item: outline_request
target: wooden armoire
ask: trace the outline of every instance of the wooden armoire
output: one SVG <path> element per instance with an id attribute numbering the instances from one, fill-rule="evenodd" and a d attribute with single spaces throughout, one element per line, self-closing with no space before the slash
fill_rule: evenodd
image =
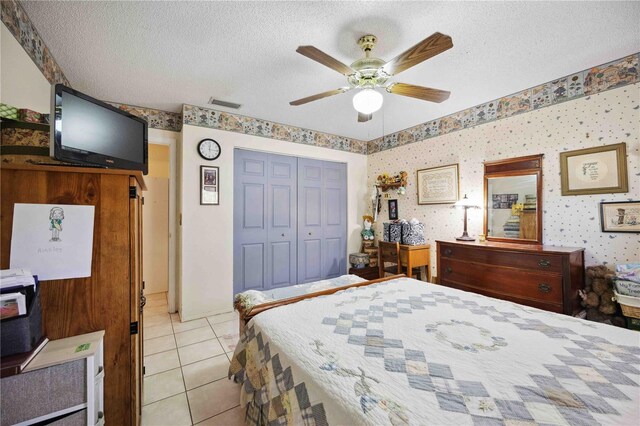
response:
<path id="1" fill-rule="evenodd" d="M 142 190 L 146 189 L 141 172 L 74 167 L 3 164 L 0 168 L 1 194 L 1 269 L 9 268 L 14 203 L 95 205 L 95 211 L 91 276 L 86 278 L 43 281 L 40 286 L 43 315 L 43 332 L 51 340 L 97 331 L 104 330 L 104 364 L 105 368 L 104 393 L 105 422 L 114 425 L 136 425 L 140 423 L 142 400 L 143 348 L 142 341 L 143 320 L 142 309 L 144 302 L 142 276 Z"/>

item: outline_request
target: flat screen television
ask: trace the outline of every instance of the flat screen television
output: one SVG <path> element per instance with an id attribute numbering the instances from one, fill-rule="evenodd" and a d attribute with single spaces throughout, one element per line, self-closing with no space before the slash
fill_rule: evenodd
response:
<path id="1" fill-rule="evenodd" d="M 50 155 L 57 160 L 80 164 L 132 170 L 141 170 L 146 175 L 148 171 L 148 126 L 146 121 L 101 101 L 86 95 L 63 85 L 57 83 L 52 90 L 52 116 L 50 120 L 51 132 Z"/>

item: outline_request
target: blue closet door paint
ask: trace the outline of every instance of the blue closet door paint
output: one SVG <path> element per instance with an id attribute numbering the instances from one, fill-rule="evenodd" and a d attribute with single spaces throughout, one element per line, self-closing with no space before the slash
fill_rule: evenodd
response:
<path id="1" fill-rule="evenodd" d="M 346 248 L 347 188 L 346 164 L 298 158 L 298 283 L 305 283 L 338 276 L 346 273 Z"/>
<path id="2" fill-rule="evenodd" d="M 298 208 L 298 284 L 320 280 L 323 276 L 323 266 L 322 262 L 324 233 L 323 226 L 323 162 L 318 160 L 298 158 L 298 195 L 299 199 Z"/>
<path id="3" fill-rule="evenodd" d="M 346 186 L 347 188 L 346 164 L 324 161 L 323 166 L 323 188 L 324 194 L 323 223 L 324 242 L 322 260 L 323 278 L 331 278 L 346 274 L 346 258 L 347 244 L 346 240 L 347 196 Z"/>
<path id="4" fill-rule="evenodd" d="M 282 287 L 296 284 L 297 280 L 297 195 L 297 159 L 293 157 L 269 154 L 268 169 L 268 213 L 267 217 L 268 231 L 267 271 L 268 275 L 267 284 L 269 288 Z"/>
<path id="5" fill-rule="evenodd" d="M 235 150 L 234 159 L 234 294 L 251 289 L 258 290 L 264 290 L 269 288 L 267 267 L 268 233 L 267 215 L 268 211 L 268 154 L 249 151 Z"/>

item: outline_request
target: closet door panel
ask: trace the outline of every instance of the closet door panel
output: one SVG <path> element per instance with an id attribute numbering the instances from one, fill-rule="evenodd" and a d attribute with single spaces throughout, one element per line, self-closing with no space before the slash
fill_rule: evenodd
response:
<path id="1" fill-rule="evenodd" d="M 298 283 L 304 283 L 323 279 L 323 242 L 324 238 L 323 215 L 324 208 L 323 189 L 323 161 L 317 160 L 298 158 L 298 165 L 298 220 Z"/>
<path id="2" fill-rule="evenodd" d="M 269 190 L 268 203 L 268 236 L 269 248 L 267 254 L 268 288 L 280 287 L 293 285 L 297 283 L 297 258 L 296 254 L 297 236 L 297 159 L 293 157 L 269 154 L 268 171 L 268 186 Z"/>
<path id="3" fill-rule="evenodd" d="M 249 151 L 235 150 L 234 156 L 234 294 L 251 289 L 263 290 L 268 288 L 267 260 L 268 242 L 268 228 L 266 219 L 268 210 L 268 154 Z"/>
<path id="4" fill-rule="evenodd" d="M 331 278 L 346 274 L 346 241 L 347 191 L 346 164 L 324 161 L 323 166 L 324 177 L 323 182 L 324 205 L 322 222 L 323 221 L 324 242 L 323 251 L 323 265 L 322 278 Z"/>

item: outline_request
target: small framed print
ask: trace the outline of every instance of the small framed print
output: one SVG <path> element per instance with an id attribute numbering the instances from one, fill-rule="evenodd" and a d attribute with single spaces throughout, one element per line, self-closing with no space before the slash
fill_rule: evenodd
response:
<path id="1" fill-rule="evenodd" d="M 458 202 L 459 196 L 459 184 L 458 163 L 449 165 L 419 170 L 417 172 L 417 179 L 418 201 L 418 205 L 435 204 L 445 204 Z"/>
<path id="2" fill-rule="evenodd" d="M 219 167 L 204 166 L 200 166 L 200 186 L 201 184 L 200 201 L 200 205 L 219 205 Z"/>
<path id="3" fill-rule="evenodd" d="M 388 206 L 389 220 L 398 220 L 398 200 L 394 199 L 388 201 Z"/>
<path id="4" fill-rule="evenodd" d="M 618 202 L 600 202 L 601 224 L 602 232 L 617 232 L 640 233 L 640 201 L 622 201 Z"/>
<path id="5" fill-rule="evenodd" d="M 628 193 L 626 143 L 602 146 L 560 153 L 561 187 L 561 195 L 579 195 L 613 193 Z"/>

